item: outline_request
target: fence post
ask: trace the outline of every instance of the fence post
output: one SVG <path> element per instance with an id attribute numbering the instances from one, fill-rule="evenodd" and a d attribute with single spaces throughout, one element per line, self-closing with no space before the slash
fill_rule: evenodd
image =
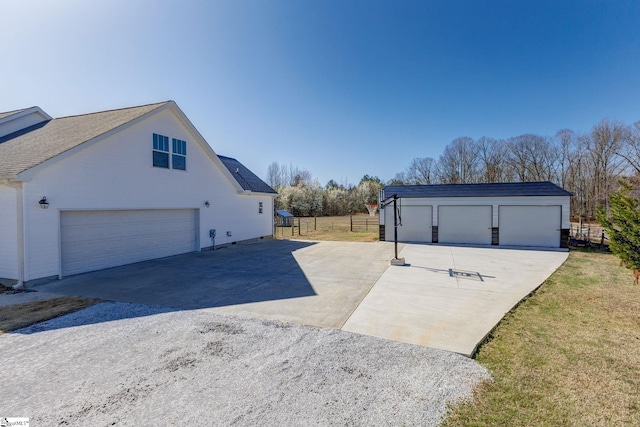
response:
<path id="1" fill-rule="evenodd" d="M 292 230 L 292 237 L 294 236 L 295 226 L 295 217 L 293 217 L 292 220 L 291 228 Z"/>
<path id="2" fill-rule="evenodd" d="M 300 237 L 301 233 L 301 223 L 300 219 L 301 219 L 299 216 L 298 221 L 298 228 L 299 232 L 298 234 Z"/>
<path id="3" fill-rule="evenodd" d="M 350 231 L 353 232 L 353 217 L 350 213 Z"/>
<path id="4" fill-rule="evenodd" d="M 314 231 L 317 231 L 317 216 L 314 216 Z"/>

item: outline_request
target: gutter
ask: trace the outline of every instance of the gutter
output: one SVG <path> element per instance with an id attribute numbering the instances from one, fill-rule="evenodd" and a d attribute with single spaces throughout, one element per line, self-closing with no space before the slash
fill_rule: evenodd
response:
<path id="1" fill-rule="evenodd" d="M 16 189 L 17 205 L 17 240 L 18 246 L 17 250 L 18 262 L 18 283 L 12 287 L 14 289 L 19 289 L 24 287 L 24 217 L 23 194 L 23 187 L 21 182 L 13 182 L 8 179 L 2 179 L 2 182 L 8 186 Z"/>

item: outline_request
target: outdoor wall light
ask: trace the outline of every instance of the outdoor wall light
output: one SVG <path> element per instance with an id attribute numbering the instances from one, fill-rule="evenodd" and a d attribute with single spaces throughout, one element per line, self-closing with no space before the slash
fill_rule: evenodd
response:
<path id="1" fill-rule="evenodd" d="M 40 206 L 42 209 L 46 209 L 49 207 L 49 203 L 47 200 L 46 196 L 43 196 L 41 200 L 38 202 Z"/>
<path id="2" fill-rule="evenodd" d="M 207 200 L 208 201 L 205 201 L 204 205 L 207 209 L 208 208 L 210 207 L 210 202 Z"/>

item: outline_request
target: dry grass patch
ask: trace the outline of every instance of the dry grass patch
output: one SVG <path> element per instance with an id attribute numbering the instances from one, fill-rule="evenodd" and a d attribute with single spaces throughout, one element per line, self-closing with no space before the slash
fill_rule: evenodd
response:
<path id="1" fill-rule="evenodd" d="M 609 253 L 571 252 L 565 264 L 553 274 L 537 292 L 509 314 L 496 329 L 491 340 L 481 348 L 476 357 L 479 362 L 491 370 L 494 380 L 485 383 L 476 390 L 473 401 L 462 403 L 454 409 L 444 426 L 587 426 L 640 425 L 640 287 L 632 285 L 633 277 L 629 271 L 619 266 L 619 260 Z"/>
<path id="2" fill-rule="evenodd" d="M 0 306 L 0 335 L 9 332 L 40 322 L 83 309 L 96 304 L 100 300 L 80 297 L 61 297 L 50 300 L 31 302 L 7 306 Z"/>
<path id="3" fill-rule="evenodd" d="M 367 215 L 358 215 L 359 223 L 366 219 L 370 222 L 366 227 L 358 226 L 351 232 L 351 224 L 349 216 L 341 216 L 309 218 L 300 218 L 300 226 L 298 229 L 298 218 L 295 219 L 296 228 L 286 227 L 276 227 L 275 237 L 285 239 L 321 240 L 324 241 L 347 241 L 370 242 L 379 240 L 379 221 L 377 217 L 371 217 Z"/>

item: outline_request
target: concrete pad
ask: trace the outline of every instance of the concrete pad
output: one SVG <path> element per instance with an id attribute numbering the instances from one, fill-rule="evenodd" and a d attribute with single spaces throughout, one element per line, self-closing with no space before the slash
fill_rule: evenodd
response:
<path id="1" fill-rule="evenodd" d="M 566 260 L 568 252 L 514 249 L 424 245 L 406 244 L 401 252 L 408 265 L 389 267 L 342 328 L 349 331 L 452 351 L 470 356 L 474 353 L 477 346 L 504 316 L 511 309 L 523 298 L 535 289 Z"/>
<path id="2" fill-rule="evenodd" d="M 393 250 L 392 243 L 287 241 L 268 240 L 249 244 L 235 245 L 225 249 L 180 255 L 73 276 L 33 287 L 39 291 L 98 298 L 106 300 L 167 307 L 179 310 L 203 309 L 243 317 L 273 319 L 320 327 L 340 328 L 387 267 Z"/>
<path id="3" fill-rule="evenodd" d="M 285 241 L 270 240 L 250 244 L 236 245 L 226 249 L 181 255 L 74 276 L 34 287 L 39 291 L 51 294 L 84 296 L 114 301 L 166 307 L 176 310 L 203 310 L 242 317 L 285 321 L 318 327 L 339 329 L 471 355 L 478 344 L 514 305 L 543 282 L 568 257 L 566 252 L 543 251 L 486 247 L 404 244 L 399 247 L 401 257 L 405 258 L 407 266 L 389 266 L 393 253 L 393 243 Z"/>
<path id="4" fill-rule="evenodd" d="M 388 260 L 392 253 L 392 243 L 326 242 L 318 242 L 312 246 L 299 249 L 292 253 L 302 272 L 314 290 L 314 295 L 284 300 L 271 300 L 239 305 L 232 305 L 207 309 L 207 311 L 250 318 L 259 318 L 286 321 L 318 327 L 341 328 L 354 310 L 388 266 Z"/>

